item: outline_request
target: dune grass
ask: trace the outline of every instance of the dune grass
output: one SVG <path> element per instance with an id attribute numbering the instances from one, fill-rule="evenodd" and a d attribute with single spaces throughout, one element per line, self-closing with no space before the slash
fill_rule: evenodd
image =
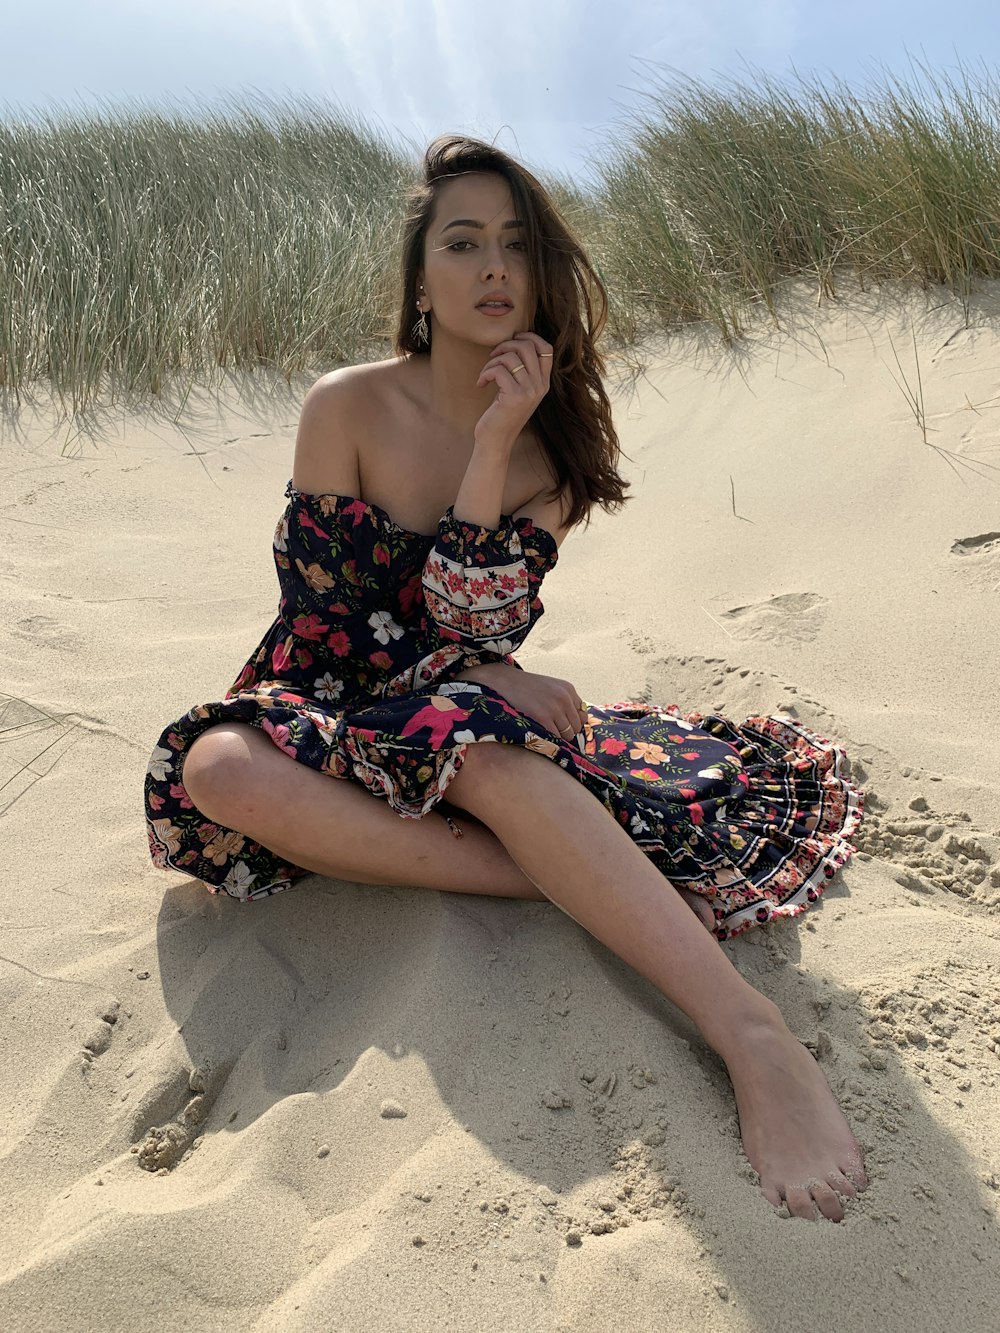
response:
<path id="1" fill-rule="evenodd" d="M 416 169 L 415 155 L 341 110 L 306 98 L 292 103 L 257 98 L 194 115 L 130 106 L 0 121 L 0 394 L 16 402 L 39 385 L 49 386 L 72 415 L 96 400 L 141 400 L 182 384 L 211 383 L 220 370 L 267 368 L 285 377 L 386 354 L 396 318 L 400 200 Z M 980 280 L 1000 276 L 1000 89 L 990 71 L 953 75 L 922 70 L 908 83 L 892 76 L 861 94 L 840 83 L 779 82 L 763 76 L 723 86 L 682 79 L 651 81 L 643 108 L 592 163 L 592 183 L 549 177 L 546 182 L 586 244 L 612 296 L 608 344 L 623 350 L 692 320 L 712 322 L 726 342 L 738 337 L 762 308 L 776 315 L 776 294 L 787 279 L 811 281 L 818 300 L 835 297 L 846 283 L 877 284 L 893 279 L 945 286 L 965 300 Z"/>
<path id="2" fill-rule="evenodd" d="M 910 83 L 891 77 L 863 98 L 841 83 L 826 86 L 806 80 L 782 84 L 761 75 L 754 83 L 718 88 L 680 78 L 649 92 L 645 113 L 632 118 L 631 134 L 598 166 L 605 221 L 604 249 L 633 335 L 693 319 L 711 319 L 727 341 L 743 332 L 749 310 L 763 302 L 774 316 L 775 290 L 791 276 L 814 281 L 818 298 L 836 295 L 840 281 L 879 283 L 892 279 L 943 285 L 965 299 L 979 280 L 1000 275 L 1000 89 L 993 74 L 946 76 L 925 69 Z"/>
<path id="3" fill-rule="evenodd" d="M 266 366 L 285 372 L 343 361 L 382 344 L 390 307 L 399 197 L 413 169 L 401 151 L 367 128 L 312 102 L 289 109 L 280 105 L 230 106 L 198 121 L 140 109 L 0 126 L 0 387 L 15 395 L 36 381 L 46 381 L 74 412 L 105 391 L 111 397 L 159 394 L 169 382 L 211 382 L 215 369 Z"/>

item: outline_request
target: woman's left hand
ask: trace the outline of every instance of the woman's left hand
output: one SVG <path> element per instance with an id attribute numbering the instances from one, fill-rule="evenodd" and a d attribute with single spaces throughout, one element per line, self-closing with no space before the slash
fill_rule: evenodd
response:
<path id="1" fill-rule="evenodd" d="M 475 425 L 475 442 L 497 439 L 511 447 L 550 387 L 553 347 L 536 333 L 524 331 L 494 348 L 477 381 L 477 388 L 492 382 L 497 386 L 497 397 Z"/>
<path id="2" fill-rule="evenodd" d="M 502 662 L 485 664 L 458 674 L 454 679 L 472 679 L 490 686 L 515 709 L 540 725 L 544 730 L 567 741 L 574 739 L 588 722 L 587 705 L 571 682 L 518 668 Z"/>

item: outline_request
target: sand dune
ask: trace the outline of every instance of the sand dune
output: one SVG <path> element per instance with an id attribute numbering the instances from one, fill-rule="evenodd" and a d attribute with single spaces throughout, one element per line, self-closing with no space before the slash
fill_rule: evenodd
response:
<path id="1" fill-rule="evenodd" d="M 570 536 L 545 587 L 546 615 L 519 658 L 526 667 L 571 679 L 588 702 L 654 701 L 739 715 L 781 711 L 844 743 L 868 801 L 856 856 L 806 915 L 722 946 L 815 1052 L 865 1147 L 872 1184 L 839 1225 L 809 1225 L 772 1212 L 741 1153 L 733 1099 L 722 1064 L 659 993 L 553 906 L 308 878 L 273 899 L 244 906 L 150 865 L 142 818 L 142 776 L 162 725 L 223 691 L 275 613 L 271 538 L 291 464 L 298 400 L 239 390 L 194 393 L 181 419 L 109 413 L 76 438 L 44 403 L 5 420 L 0 458 L 4 636 L 0 674 L 4 1004 L 0 1323 L 10 1330 L 281 1329 L 781 1329 L 986 1330 L 995 1327 L 1000 1201 L 1000 719 L 996 705 L 1000 612 L 1000 325 L 996 289 L 972 300 L 970 317 L 946 294 L 858 296 L 818 309 L 800 292 L 782 318 L 728 353 L 699 328 L 650 351 L 648 374 L 615 402 L 634 502 Z M 924 422 L 892 377 L 915 379 L 919 357 Z"/>

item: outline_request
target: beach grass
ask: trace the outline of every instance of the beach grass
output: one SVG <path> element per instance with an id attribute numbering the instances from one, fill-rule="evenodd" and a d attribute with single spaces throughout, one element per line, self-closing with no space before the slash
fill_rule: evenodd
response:
<path id="1" fill-rule="evenodd" d="M 9 112 L 0 122 L 0 396 L 14 403 L 44 385 L 71 415 L 98 399 L 140 401 L 180 386 L 212 382 L 220 371 L 269 369 L 285 379 L 387 354 L 397 315 L 400 203 L 417 169 L 415 147 L 399 145 L 343 109 L 313 99 L 277 100 L 258 96 L 199 111 L 166 111 L 134 103 L 27 118 Z M 609 347 L 623 352 L 690 321 L 707 321 L 730 343 L 762 312 L 775 319 L 779 294 L 788 280 L 811 283 L 818 301 L 833 299 L 849 284 L 940 284 L 966 301 L 980 281 L 1000 275 L 1000 88 L 992 72 L 961 67 L 949 75 L 918 66 L 909 81 L 888 75 L 861 93 L 840 82 L 778 81 L 762 75 L 722 85 L 651 75 L 641 106 L 593 158 L 586 183 L 539 172 L 584 242 L 610 292 Z"/>

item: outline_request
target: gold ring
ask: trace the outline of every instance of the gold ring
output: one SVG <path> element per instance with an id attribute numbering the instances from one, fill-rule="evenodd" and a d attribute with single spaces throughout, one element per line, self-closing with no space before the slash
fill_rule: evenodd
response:
<path id="1" fill-rule="evenodd" d="M 537 355 L 541 358 L 552 358 L 554 354 L 552 353 L 541 353 Z"/>
<path id="2" fill-rule="evenodd" d="M 526 369 L 522 362 L 519 366 L 511 371 L 512 374 L 516 374 L 520 371 Z"/>

